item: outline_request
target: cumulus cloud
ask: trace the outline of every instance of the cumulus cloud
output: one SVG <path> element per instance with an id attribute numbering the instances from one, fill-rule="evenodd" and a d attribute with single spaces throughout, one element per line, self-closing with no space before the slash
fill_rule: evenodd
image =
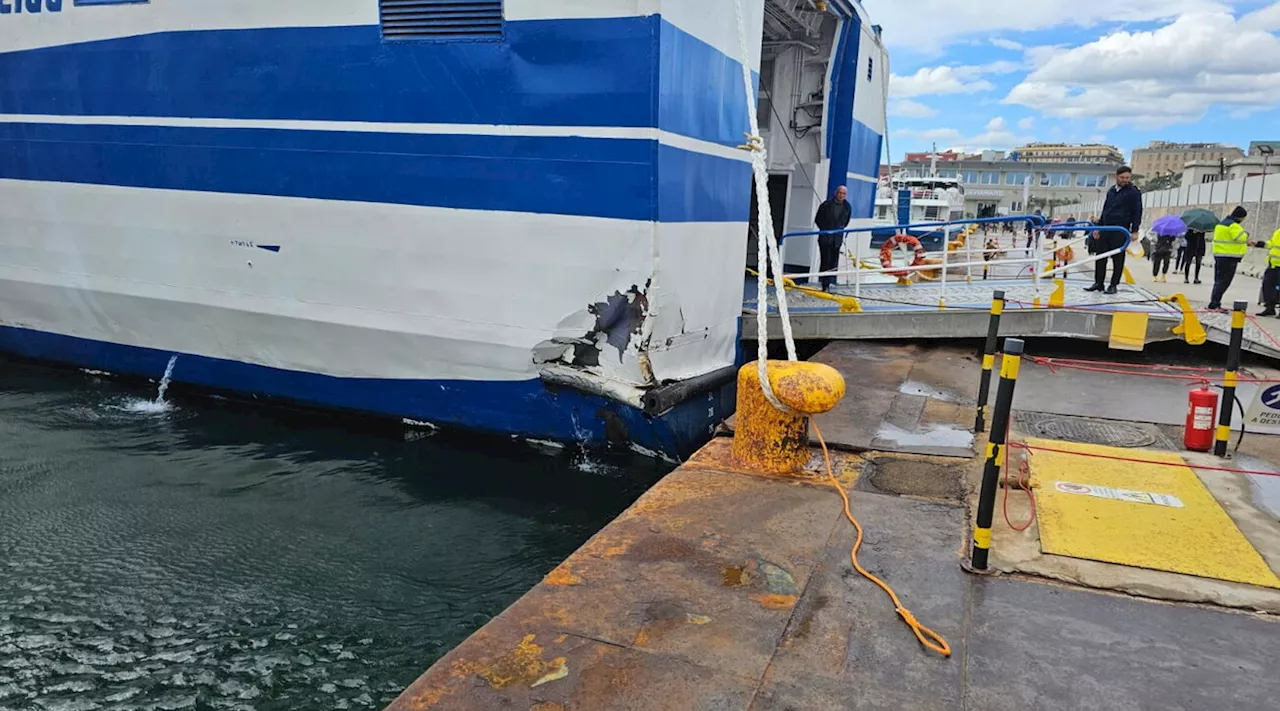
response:
<path id="1" fill-rule="evenodd" d="M 1018 123 L 1018 127 L 1023 130 L 1029 130 L 1033 128 L 1035 124 L 1035 120 L 1033 116 L 1021 119 Z"/>
<path id="2" fill-rule="evenodd" d="M 915 74 L 908 76 L 892 75 L 890 82 L 890 96 L 897 98 L 905 98 L 922 96 L 959 94 L 984 92 L 994 90 L 994 85 L 985 79 L 965 79 L 954 67 L 940 66 L 920 68 Z"/>
<path id="3" fill-rule="evenodd" d="M 1002 49 L 1013 51 L 1021 51 L 1025 49 L 1024 45 L 1014 41 L 1002 38 L 995 38 L 990 41 L 992 45 Z"/>
<path id="4" fill-rule="evenodd" d="M 1032 142 L 1035 137 L 1020 134 L 1011 130 L 1005 118 L 997 116 L 988 121 L 983 132 L 976 135 L 967 136 L 958 129 L 947 127 L 924 129 L 903 129 L 895 131 L 893 135 L 918 146 L 925 147 L 932 143 L 954 146 L 957 150 L 975 152 L 988 149 L 1005 150 Z"/>
<path id="5" fill-rule="evenodd" d="M 1035 69 L 1009 93 L 1004 102 L 1033 108 L 1051 117 L 1096 120 L 1103 131 L 1127 124 L 1147 129 L 1198 121 L 1214 106 L 1225 106 L 1229 111 L 1248 112 L 1274 107 L 1280 94 L 1280 38 L 1268 31 L 1249 26 L 1248 16 L 1238 21 L 1229 13 L 1187 13 L 1159 29 L 1145 32 L 1119 31 L 1079 47 L 1046 49 L 1034 54 Z M 1280 8 L 1280 2 L 1253 14 L 1268 17 Z"/>
<path id="6" fill-rule="evenodd" d="M 1268 7 L 1250 13 L 1241 18 L 1240 25 L 1252 30 L 1269 31 L 1275 31 L 1280 30 L 1280 2 Z"/>
<path id="7" fill-rule="evenodd" d="M 919 52 L 933 52 L 957 40 L 973 35 L 1007 31 L 1026 32 L 1069 25 L 1089 27 L 1104 23 L 1150 22 L 1171 20 L 1186 13 L 1201 12 L 1230 12 L 1230 3 L 1223 0 L 1077 0 L 1070 2 L 1051 2 L 1044 0 L 983 0 L 979 2 L 957 2 L 953 0 L 914 0 L 907 2 L 878 2 L 872 12 L 875 22 L 884 26 L 886 40 L 894 49 Z M 945 18 L 945 21 L 930 23 L 928 32 L 922 33 L 910 30 L 920 26 L 921 18 Z"/>
<path id="8" fill-rule="evenodd" d="M 1019 70 L 1023 66 L 1015 62 L 1005 61 L 998 61 L 983 65 L 973 65 L 922 67 L 909 76 L 891 75 L 890 82 L 890 95 L 895 98 L 902 99 L 921 96 L 978 93 L 994 90 L 995 86 L 983 77 L 987 75 L 1004 74 Z"/>
<path id="9" fill-rule="evenodd" d="M 937 115 L 937 110 L 919 102 L 908 99 L 891 101 L 888 107 L 888 116 L 895 117 L 917 119 L 931 118 Z"/>

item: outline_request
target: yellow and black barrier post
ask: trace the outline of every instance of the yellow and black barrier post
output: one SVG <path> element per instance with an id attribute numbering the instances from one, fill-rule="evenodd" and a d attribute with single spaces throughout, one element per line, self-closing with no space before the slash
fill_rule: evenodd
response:
<path id="1" fill-rule="evenodd" d="M 1223 398 L 1221 404 L 1214 451 L 1215 455 L 1221 457 L 1227 456 L 1236 389 L 1238 384 L 1238 372 L 1240 365 L 1246 319 L 1247 302 L 1238 301 L 1233 304 L 1231 324 L 1231 334 L 1223 386 Z"/>
<path id="2" fill-rule="evenodd" d="M 1005 292 L 997 289 L 993 294 L 988 330 L 982 356 L 982 369 L 980 383 L 977 398 L 977 411 L 975 425 L 975 433 L 981 433 L 985 431 L 986 425 L 986 413 L 995 355 L 997 349 L 1000 323 L 1005 304 Z"/>
<path id="3" fill-rule="evenodd" d="M 974 531 L 970 562 L 970 569 L 984 572 L 988 566 L 988 557 L 991 544 L 993 521 L 1002 462 L 1004 458 L 1015 387 L 1024 348 L 1024 340 L 1011 338 L 1004 343 L 999 383 L 986 452 L 986 458 Z"/>

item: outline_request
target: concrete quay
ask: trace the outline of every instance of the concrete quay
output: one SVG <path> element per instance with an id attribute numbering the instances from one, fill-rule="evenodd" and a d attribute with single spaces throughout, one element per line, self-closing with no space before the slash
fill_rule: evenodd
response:
<path id="1" fill-rule="evenodd" d="M 721 436 L 656 485 L 513 605 L 436 663 L 388 708 L 393 709 L 587 709 L 1256 709 L 1274 708 L 1280 681 L 1274 673 L 1280 642 L 1279 588 L 1230 580 L 1173 572 L 1199 563 L 1196 556 L 1168 561 L 1136 558 L 1127 565 L 1045 552 L 1039 518 L 1023 533 L 1011 528 L 1030 517 L 1024 492 L 1011 489 L 1007 519 L 997 512 L 990 576 L 964 572 L 985 440 L 955 441 L 959 418 L 975 402 L 977 361 L 968 349 L 865 342 L 832 344 L 814 359 L 841 369 L 850 388 L 842 407 L 816 420 L 835 448 L 833 472 L 867 534 L 859 555 L 862 565 L 891 584 L 913 615 L 949 641 L 950 658 L 922 648 L 882 590 L 852 569 L 849 555 L 856 536 L 816 449 L 806 470 L 793 475 L 766 475 L 740 467 L 731 455 L 732 438 Z M 1115 375 L 1027 366 L 1015 404 L 1014 442 L 1061 437 L 1061 447 L 1103 452 L 1118 444 L 1131 457 L 1175 458 L 1169 403 L 1187 390 L 1182 383 L 1117 382 Z M 1205 487 L 1200 500 L 1183 492 L 1188 512 L 1199 506 L 1246 545 L 1218 557 L 1247 559 L 1262 578 L 1280 569 L 1280 524 L 1270 478 L 1194 469 L 1223 461 L 1189 456 L 1177 471 L 1182 487 Z M 1044 496 L 1059 476 L 1089 483 L 1097 468 L 1071 455 L 1022 454 L 1030 460 L 1032 490 Z M 1250 434 L 1235 463 L 1280 472 L 1280 438 Z M 1054 536 L 1091 543 L 1085 531 L 1071 528 L 1071 507 L 1047 498 Z M 1133 503 L 1101 501 L 1086 515 L 1126 515 Z M 1142 485 L 1160 491 L 1165 470 L 1154 468 Z M 1280 376 L 1263 363 L 1245 368 L 1254 377 Z M 1194 545 L 1212 548 L 1220 536 L 1209 529 Z M 1142 538 L 1144 516 L 1135 516 L 1133 535 Z"/>

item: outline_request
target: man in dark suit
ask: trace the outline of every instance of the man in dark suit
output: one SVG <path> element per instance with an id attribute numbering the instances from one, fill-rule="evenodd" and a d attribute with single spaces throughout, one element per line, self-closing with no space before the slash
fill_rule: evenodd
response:
<path id="1" fill-rule="evenodd" d="M 1132 235 L 1138 233 L 1143 219 L 1143 208 L 1141 191 L 1132 184 L 1132 169 L 1126 165 L 1117 170 L 1117 182 L 1108 192 L 1098 224 L 1102 226 L 1123 227 Z M 1095 268 L 1095 284 L 1086 291 L 1100 292 L 1105 290 L 1107 294 L 1116 294 L 1124 270 L 1126 251 L 1121 251 L 1112 257 L 1113 271 L 1109 287 L 1105 286 L 1107 266 L 1106 259 L 1097 260 Z M 1089 244 L 1091 254 L 1104 254 L 1119 249 L 1128 250 L 1128 241 L 1124 233 L 1108 231 L 1095 233 Z"/>
<path id="2" fill-rule="evenodd" d="M 833 198 L 822 203 L 815 217 L 815 224 L 819 230 L 824 232 L 845 230 L 851 220 L 851 207 L 847 200 L 847 187 L 841 186 L 836 189 Z M 819 234 L 818 241 L 820 252 L 820 272 L 830 272 L 838 270 L 840 253 L 844 243 L 845 233 Z M 830 291 L 837 281 L 835 276 L 826 276 L 819 278 L 823 291 Z"/>

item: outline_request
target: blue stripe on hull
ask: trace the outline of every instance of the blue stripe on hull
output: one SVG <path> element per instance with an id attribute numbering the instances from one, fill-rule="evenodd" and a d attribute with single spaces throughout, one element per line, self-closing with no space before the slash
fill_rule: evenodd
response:
<path id="1" fill-rule="evenodd" d="M 739 145 L 747 121 L 740 63 L 656 16 L 507 22 L 504 42 L 384 42 L 377 26 L 167 32 L 0 54 L 0 113 L 312 120 L 512 125 L 653 127 L 724 145 Z"/>
<path id="2" fill-rule="evenodd" d="M 354 379 L 278 369 L 228 360 L 180 354 L 171 377 L 175 383 L 314 406 L 411 419 L 481 431 L 569 442 L 603 444 L 623 436 L 630 442 L 673 457 L 685 457 L 709 440 L 717 423 L 734 411 L 735 395 L 733 382 L 718 390 L 695 398 L 656 418 L 617 402 L 567 389 L 549 389 L 540 380 L 505 382 Z M 0 351 L 38 360 L 67 364 L 125 375 L 160 378 L 172 353 L 151 349 L 78 338 L 13 327 L 0 327 Z"/>
<path id="3" fill-rule="evenodd" d="M 845 185 L 848 191 L 847 199 L 850 204 L 852 213 L 855 219 L 863 219 L 873 216 L 878 184 L 852 178 L 848 178 L 846 173 L 846 180 Z"/>
<path id="4" fill-rule="evenodd" d="M 750 168 L 748 163 L 660 145 L 656 141 L 590 138 L 396 134 L 329 131 L 0 123 L 0 178 L 402 204 L 450 208 L 560 214 L 665 222 L 745 222 L 748 216 Z"/>

